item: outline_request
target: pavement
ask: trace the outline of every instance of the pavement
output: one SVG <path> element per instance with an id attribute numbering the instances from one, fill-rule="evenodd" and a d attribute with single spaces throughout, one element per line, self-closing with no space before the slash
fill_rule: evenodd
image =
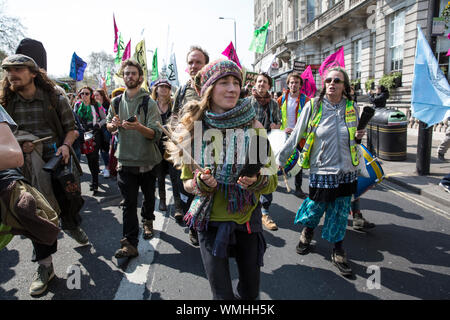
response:
<path id="1" fill-rule="evenodd" d="M 383 169 L 385 175 L 385 179 L 393 183 L 402 187 L 415 194 L 424 196 L 430 199 L 450 208 L 450 193 L 446 192 L 439 184 L 440 180 L 446 175 L 450 173 L 450 151 L 445 156 L 446 162 L 440 161 L 437 157 L 437 150 L 438 146 L 445 136 L 445 131 L 439 132 L 433 132 L 432 141 L 431 159 L 430 164 L 430 174 L 426 175 L 418 175 L 416 166 L 418 137 L 418 128 L 408 128 L 407 133 L 407 159 L 403 161 L 390 161 L 378 159 Z M 366 139 L 364 137 L 363 145 Z"/>

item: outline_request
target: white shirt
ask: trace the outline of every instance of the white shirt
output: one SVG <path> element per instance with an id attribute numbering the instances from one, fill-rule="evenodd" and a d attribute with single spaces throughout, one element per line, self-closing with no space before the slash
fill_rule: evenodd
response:
<path id="1" fill-rule="evenodd" d="M 294 128 L 296 124 L 296 116 L 297 98 L 293 98 L 289 93 L 288 97 L 287 106 L 287 118 L 288 122 L 287 127 L 290 128 Z"/>

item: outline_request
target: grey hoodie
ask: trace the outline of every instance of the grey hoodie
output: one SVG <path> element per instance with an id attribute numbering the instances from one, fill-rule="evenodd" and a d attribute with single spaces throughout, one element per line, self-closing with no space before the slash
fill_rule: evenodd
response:
<path id="1" fill-rule="evenodd" d="M 323 114 L 315 135 L 315 139 L 311 149 L 310 160 L 310 173 L 321 174 L 332 174 L 345 173 L 357 171 L 357 167 L 353 166 L 351 158 L 348 128 L 345 122 L 346 99 L 342 99 L 338 105 L 332 105 L 325 97 L 323 100 Z M 284 164 L 287 160 L 307 129 L 309 120 L 311 113 L 311 104 L 309 101 L 303 109 L 294 129 L 279 154 L 276 155 L 276 160 L 278 165 Z M 314 99 L 315 103 L 319 99 Z"/>

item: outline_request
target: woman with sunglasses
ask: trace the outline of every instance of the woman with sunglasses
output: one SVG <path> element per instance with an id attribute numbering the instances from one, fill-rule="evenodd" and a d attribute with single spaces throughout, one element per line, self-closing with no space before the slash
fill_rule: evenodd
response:
<path id="1" fill-rule="evenodd" d="M 355 138 L 361 139 L 365 135 L 365 130 L 357 130 L 358 116 L 357 110 L 350 94 L 350 83 L 349 78 L 345 70 L 341 68 L 332 68 L 327 73 L 320 96 L 307 103 L 297 122 L 293 132 L 278 156 L 277 161 L 279 165 L 285 163 L 300 140 L 306 137 L 306 143 L 302 152 L 301 163 L 303 168 L 310 169 L 309 197 L 304 200 L 297 213 L 294 223 L 304 225 L 296 251 L 300 254 L 307 254 L 312 240 L 314 231 L 324 213 L 326 213 L 322 234 L 323 238 L 334 244 L 331 259 L 342 275 L 349 277 L 352 273 L 343 246 L 343 241 L 347 225 L 347 218 L 351 208 L 351 200 L 357 184 L 357 169 L 359 158 Z"/>
<path id="2" fill-rule="evenodd" d="M 92 178 L 92 183 L 90 188 L 94 193 L 95 196 L 98 191 L 99 159 L 99 150 L 102 139 L 101 134 L 101 126 L 106 123 L 106 115 L 101 105 L 96 102 L 93 97 L 93 89 L 86 86 L 81 89 L 79 93 L 81 100 L 75 106 L 76 113 L 82 122 L 86 131 L 92 131 L 93 135 L 94 135 L 95 147 L 93 152 L 86 154 L 89 168 Z"/>
<path id="3" fill-rule="evenodd" d="M 110 177 L 109 162 L 109 155 L 111 140 L 112 137 L 110 132 L 106 129 L 106 125 L 101 126 L 102 136 L 102 142 L 100 150 L 101 156 L 103 160 L 105 167 L 102 173 L 105 179 Z M 107 114 L 110 106 L 110 100 L 106 93 L 104 89 L 96 89 L 94 92 L 94 98 L 96 102 L 100 104 L 103 108 L 105 114 Z"/>

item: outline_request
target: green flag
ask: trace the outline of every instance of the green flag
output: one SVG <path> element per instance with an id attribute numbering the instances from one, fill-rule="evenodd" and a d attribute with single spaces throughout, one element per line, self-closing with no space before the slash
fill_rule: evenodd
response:
<path id="1" fill-rule="evenodd" d="M 255 30 L 254 32 L 254 36 L 251 44 L 249 50 L 258 53 L 263 53 L 266 42 L 267 37 L 268 29 L 270 23 L 268 20 L 265 25 L 260 28 Z"/>
<path id="2" fill-rule="evenodd" d="M 108 69 L 106 77 L 106 86 L 110 86 L 111 84 L 111 72 L 109 68 Z"/>
<path id="3" fill-rule="evenodd" d="M 153 81 L 157 80 L 159 76 L 158 69 L 158 64 L 157 51 L 157 47 L 153 56 L 152 67 L 152 76 L 151 80 Z"/>
<path id="4" fill-rule="evenodd" d="M 119 40 L 116 57 L 115 58 L 115 64 L 120 64 L 122 61 L 122 57 L 125 49 L 123 40 L 121 34 L 119 34 Z"/>

